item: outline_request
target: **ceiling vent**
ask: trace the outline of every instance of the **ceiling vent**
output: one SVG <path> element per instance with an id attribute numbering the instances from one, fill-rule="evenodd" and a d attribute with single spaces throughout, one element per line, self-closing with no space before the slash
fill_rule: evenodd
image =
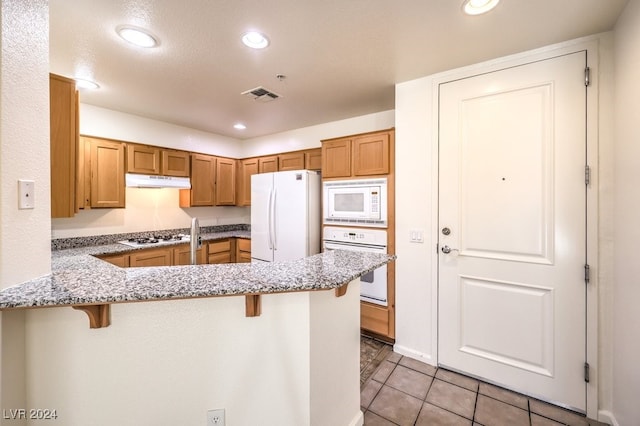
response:
<path id="1" fill-rule="evenodd" d="M 260 86 L 246 91 L 241 93 L 243 95 L 253 99 L 253 100 L 258 101 L 263 103 L 273 101 L 281 97 L 281 96 L 265 88 Z"/>

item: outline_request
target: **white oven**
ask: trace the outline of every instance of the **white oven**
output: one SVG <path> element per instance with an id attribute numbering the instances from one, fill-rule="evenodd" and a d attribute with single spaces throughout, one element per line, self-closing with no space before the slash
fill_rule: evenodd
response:
<path id="1" fill-rule="evenodd" d="M 372 227 L 387 227 L 387 178 L 377 178 L 375 179 L 364 179 L 337 181 L 323 181 L 323 220 L 324 224 L 363 226 Z"/>
<path id="2" fill-rule="evenodd" d="M 325 227 L 323 233 L 323 247 L 325 251 L 337 249 L 366 252 L 387 253 L 387 231 L 383 230 Z M 361 287 L 360 294 L 361 300 L 380 305 L 387 306 L 387 266 L 385 265 L 360 277 Z"/>

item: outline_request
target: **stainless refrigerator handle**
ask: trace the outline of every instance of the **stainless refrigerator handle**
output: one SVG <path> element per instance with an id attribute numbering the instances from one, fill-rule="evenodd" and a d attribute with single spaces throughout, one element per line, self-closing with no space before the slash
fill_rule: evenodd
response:
<path id="1" fill-rule="evenodd" d="M 273 192 L 273 188 L 270 188 L 269 198 L 268 203 L 268 239 L 269 249 L 271 250 L 273 249 L 272 234 L 272 206 Z"/>
<path id="2" fill-rule="evenodd" d="M 277 237 L 276 218 L 276 213 L 277 195 L 277 191 L 274 187 L 273 194 L 273 249 L 277 251 Z"/>

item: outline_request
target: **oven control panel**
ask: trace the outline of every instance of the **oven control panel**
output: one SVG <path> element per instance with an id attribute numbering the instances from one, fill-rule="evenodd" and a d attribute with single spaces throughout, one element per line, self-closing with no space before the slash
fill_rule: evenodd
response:
<path id="1" fill-rule="evenodd" d="M 323 238 L 326 241 L 346 242 L 387 246 L 387 230 L 362 229 L 330 227 L 324 227 Z"/>

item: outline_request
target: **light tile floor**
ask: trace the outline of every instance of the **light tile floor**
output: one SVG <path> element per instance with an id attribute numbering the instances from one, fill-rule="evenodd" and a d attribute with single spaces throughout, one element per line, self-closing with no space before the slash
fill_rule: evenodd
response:
<path id="1" fill-rule="evenodd" d="M 365 426 L 409 425 L 422 426 L 458 425 L 481 426 L 500 426 L 605 425 L 564 409 L 443 369 L 437 368 L 392 352 L 391 347 L 363 337 L 362 344 L 369 347 L 363 347 L 361 365 L 362 376 L 361 385 L 361 408 L 364 414 Z M 366 369 L 375 368 L 373 372 Z"/>

